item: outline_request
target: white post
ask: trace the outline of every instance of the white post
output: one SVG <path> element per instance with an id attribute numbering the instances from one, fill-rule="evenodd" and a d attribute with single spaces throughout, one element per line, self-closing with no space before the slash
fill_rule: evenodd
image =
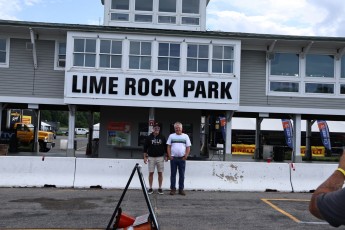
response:
<path id="1" fill-rule="evenodd" d="M 75 157 L 74 143 L 75 135 L 74 136 L 75 130 L 75 120 L 76 106 L 74 105 L 68 105 L 69 109 L 69 124 L 68 137 L 67 150 L 66 155 L 71 157 Z"/>
<path id="2" fill-rule="evenodd" d="M 223 159 L 224 161 L 233 159 L 232 158 L 232 123 L 232 119 L 234 112 L 235 111 L 226 111 L 226 134 L 225 147 L 224 145 L 225 150 L 222 152 L 226 153 L 223 155 Z"/>
<path id="3" fill-rule="evenodd" d="M 150 108 L 149 111 L 149 120 L 148 133 L 148 137 L 153 130 L 153 126 L 155 121 L 155 108 Z"/>
<path id="4" fill-rule="evenodd" d="M 292 157 L 292 162 L 302 162 L 301 150 L 300 145 L 301 147 L 301 115 L 299 114 L 297 114 L 293 116 L 293 130 L 294 134 L 293 137 L 294 149 Z"/>

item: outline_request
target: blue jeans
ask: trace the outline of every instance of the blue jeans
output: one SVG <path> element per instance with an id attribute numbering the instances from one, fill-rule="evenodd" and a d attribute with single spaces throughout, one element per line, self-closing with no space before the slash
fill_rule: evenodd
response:
<path id="1" fill-rule="evenodd" d="M 171 160 L 170 161 L 171 172 L 170 181 L 170 189 L 176 189 L 176 176 L 177 170 L 178 168 L 179 176 L 179 190 L 183 190 L 184 189 L 184 185 L 185 171 L 186 161 L 181 158 L 172 157 L 174 158 Z"/>

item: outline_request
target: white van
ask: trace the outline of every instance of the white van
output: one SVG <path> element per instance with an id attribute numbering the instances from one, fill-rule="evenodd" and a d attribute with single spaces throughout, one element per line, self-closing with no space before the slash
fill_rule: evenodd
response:
<path id="1" fill-rule="evenodd" d="M 78 135 L 87 135 L 89 132 L 89 130 L 84 128 L 75 128 L 75 134 Z"/>

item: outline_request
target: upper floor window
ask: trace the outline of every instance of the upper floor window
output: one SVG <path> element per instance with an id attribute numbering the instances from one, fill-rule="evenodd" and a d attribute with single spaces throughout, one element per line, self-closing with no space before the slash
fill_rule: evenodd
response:
<path id="1" fill-rule="evenodd" d="M 299 92 L 299 83 L 293 82 L 279 82 L 273 81 L 275 82 L 270 82 L 270 91 L 277 92 L 293 92 L 295 93 Z"/>
<path id="2" fill-rule="evenodd" d="M 115 21 L 129 21 L 129 0 L 112 0 L 111 5 L 111 9 L 120 10 L 121 12 L 111 13 L 110 18 Z M 125 12 L 122 12 L 123 10 Z"/>
<path id="3" fill-rule="evenodd" d="M 208 72 L 209 49 L 209 45 L 196 45 L 190 44 L 188 45 L 187 56 L 187 71 L 192 72 Z"/>
<path id="4" fill-rule="evenodd" d="M 159 0 L 159 12 L 166 12 L 175 13 L 177 12 L 176 1 L 177 0 Z"/>
<path id="5" fill-rule="evenodd" d="M 111 3 L 111 9 L 127 10 L 129 10 L 129 0 L 112 0 Z"/>
<path id="6" fill-rule="evenodd" d="M 135 3 L 135 10 L 138 11 L 153 11 L 153 0 L 136 0 Z"/>
<path id="7" fill-rule="evenodd" d="M 122 61 L 122 43 L 121 41 L 111 40 L 101 40 L 100 43 L 100 64 L 99 64 L 101 68 L 121 68 Z"/>
<path id="8" fill-rule="evenodd" d="M 305 88 L 305 92 L 308 93 L 315 93 L 330 94 L 334 94 L 334 84 L 315 83 L 314 83 L 306 83 Z"/>
<path id="9" fill-rule="evenodd" d="M 234 48 L 231 46 L 222 46 L 215 45 L 213 48 L 212 68 L 212 73 L 233 73 L 234 52 Z"/>
<path id="10" fill-rule="evenodd" d="M 57 50 L 57 61 L 56 65 L 57 67 L 61 67 L 64 68 L 66 63 L 66 42 L 58 42 L 57 47 L 58 45 Z"/>
<path id="11" fill-rule="evenodd" d="M 271 75 L 288 76 L 299 76 L 299 56 L 298 54 L 288 53 L 275 53 L 273 58 L 270 62 L 270 73 Z"/>
<path id="12" fill-rule="evenodd" d="M 147 69 L 147 70 L 151 69 L 151 44 L 152 43 L 148 42 L 131 41 L 130 44 L 129 63 L 129 68 L 132 69 Z"/>
<path id="13" fill-rule="evenodd" d="M 73 66 L 91 67 L 95 67 L 96 63 L 96 39 L 74 39 L 74 48 L 73 52 L 74 56 L 73 61 Z"/>
<path id="14" fill-rule="evenodd" d="M 158 70 L 177 71 L 181 70 L 180 69 L 180 44 L 172 43 L 159 43 L 158 62 Z"/>
<path id="15" fill-rule="evenodd" d="M 200 0 L 183 0 L 182 7 L 182 13 L 193 14 L 199 14 L 199 10 L 200 10 L 199 8 Z"/>
<path id="16" fill-rule="evenodd" d="M 341 73 L 340 77 L 343 78 L 345 78 L 345 56 L 342 56 L 341 59 Z"/>
<path id="17" fill-rule="evenodd" d="M 0 65 L 6 64 L 7 62 L 7 39 L 0 38 Z"/>
<path id="18" fill-rule="evenodd" d="M 315 77 L 330 78 L 334 78 L 334 56 L 329 55 L 313 54 L 308 54 L 306 57 L 306 77 Z"/>

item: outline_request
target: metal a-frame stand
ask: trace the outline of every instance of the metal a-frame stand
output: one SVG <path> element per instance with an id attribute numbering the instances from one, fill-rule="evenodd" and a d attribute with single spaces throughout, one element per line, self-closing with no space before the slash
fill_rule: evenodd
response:
<path id="1" fill-rule="evenodd" d="M 134 175 L 136 171 L 137 172 L 145 199 L 147 206 L 149 210 L 149 218 L 152 223 L 153 227 L 153 229 L 157 229 L 158 230 L 160 229 L 154 212 L 148 195 L 144 179 L 143 180 L 143 175 L 141 171 L 141 167 L 142 166 L 137 163 L 133 169 L 126 186 L 115 209 L 110 220 L 106 229 L 108 230 L 113 229 L 115 228 L 111 227 L 114 223 L 114 221 L 116 214 L 118 214 L 121 209 L 120 206 L 126 193 Z"/>

